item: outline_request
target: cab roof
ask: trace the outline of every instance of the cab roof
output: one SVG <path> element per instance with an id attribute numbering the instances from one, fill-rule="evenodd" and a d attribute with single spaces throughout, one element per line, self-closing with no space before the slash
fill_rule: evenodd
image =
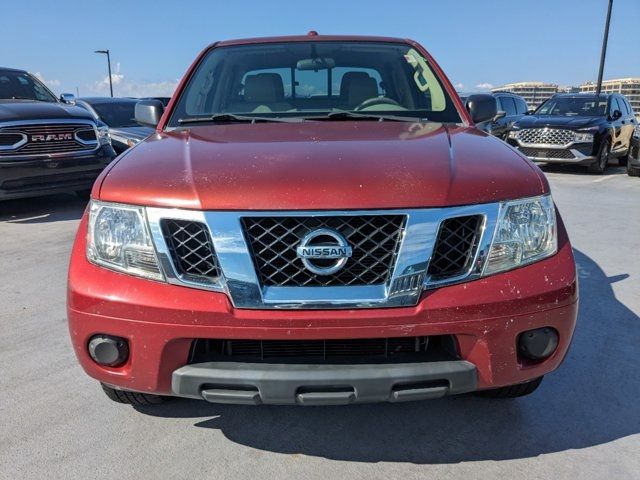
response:
<path id="1" fill-rule="evenodd" d="M 397 43 L 415 43 L 414 41 L 395 37 L 375 36 L 341 35 L 320 35 L 312 31 L 305 35 L 280 36 L 270 37 L 261 37 L 227 40 L 213 43 L 209 46 L 223 46 L 251 44 L 270 43 L 293 42 L 326 41 L 384 42 Z"/>

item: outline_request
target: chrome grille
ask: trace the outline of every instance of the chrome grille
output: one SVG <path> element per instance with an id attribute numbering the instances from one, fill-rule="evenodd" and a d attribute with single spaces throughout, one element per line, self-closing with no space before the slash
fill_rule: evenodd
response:
<path id="1" fill-rule="evenodd" d="M 168 219 L 162 222 L 163 233 L 172 255 L 174 264 L 179 273 L 192 280 L 205 279 L 213 279 L 220 276 L 220 270 L 207 228 L 205 224 L 198 222 Z"/>
<path id="2" fill-rule="evenodd" d="M 92 125 L 75 123 L 54 123 L 50 124 L 33 124 L 5 127 L 0 130 L 0 137 L 13 139 L 17 139 L 19 135 L 27 140 L 17 144 L 12 148 L 0 148 L 0 156 L 23 155 L 42 155 L 65 153 L 87 152 L 95 150 L 98 146 L 95 131 Z M 37 137 L 46 139 L 38 141 Z"/>
<path id="3" fill-rule="evenodd" d="M 575 138 L 575 134 L 573 131 L 564 129 L 542 128 L 534 128 L 528 129 L 519 130 L 517 134 L 517 138 L 522 145 L 547 145 L 564 146 L 573 142 Z"/>
<path id="4" fill-rule="evenodd" d="M 260 282 L 265 286 L 347 286 L 384 284 L 388 281 L 393 269 L 402 237 L 406 215 L 373 215 L 367 216 L 271 217 L 242 217 L 242 225 L 253 255 L 253 259 Z M 307 270 L 296 254 L 296 249 L 301 240 L 307 233 L 320 228 L 327 228 L 341 233 L 352 248 L 352 255 L 341 270 L 332 275 L 317 275 Z"/>
<path id="5" fill-rule="evenodd" d="M 433 279 L 438 280 L 465 274 L 470 269 L 478 242 L 482 217 L 475 215 L 471 216 L 451 218 L 442 221 L 428 270 L 429 276 Z"/>

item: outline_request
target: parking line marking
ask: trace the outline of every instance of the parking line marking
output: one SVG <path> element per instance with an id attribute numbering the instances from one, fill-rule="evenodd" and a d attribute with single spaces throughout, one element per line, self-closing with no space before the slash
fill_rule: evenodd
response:
<path id="1" fill-rule="evenodd" d="M 602 182 L 609 179 L 615 178 L 615 175 L 607 175 L 609 176 L 604 176 L 600 178 L 593 180 L 592 183 L 601 182 Z"/>

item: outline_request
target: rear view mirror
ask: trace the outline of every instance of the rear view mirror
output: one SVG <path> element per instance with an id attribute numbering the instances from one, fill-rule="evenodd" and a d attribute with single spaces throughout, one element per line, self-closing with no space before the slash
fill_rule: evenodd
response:
<path id="1" fill-rule="evenodd" d="M 493 116 L 493 120 L 494 122 L 500 119 L 505 117 L 508 114 L 504 111 L 498 111 L 494 117 Z"/>
<path id="2" fill-rule="evenodd" d="M 135 104 L 135 121 L 145 126 L 156 127 L 160 120 L 164 111 L 164 107 L 161 101 L 157 100 L 142 100 Z"/>
<path id="3" fill-rule="evenodd" d="M 60 100 L 64 103 L 70 104 L 71 105 L 75 105 L 76 101 L 74 95 L 70 93 L 62 93 L 60 96 Z"/>
<path id="4" fill-rule="evenodd" d="M 468 110 L 474 123 L 478 123 L 493 119 L 497 114 L 497 101 L 491 94 L 475 94 L 469 96 L 466 103 L 467 110 Z"/>
<path id="5" fill-rule="evenodd" d="M 311 70 L 315 71 L 320 70 L 330 69 L 335 67 L 335 60 L 332 58 L 312 58 L 308 59 L 302 59 L 297 62 L 296 67 L 298 71 Z"/>

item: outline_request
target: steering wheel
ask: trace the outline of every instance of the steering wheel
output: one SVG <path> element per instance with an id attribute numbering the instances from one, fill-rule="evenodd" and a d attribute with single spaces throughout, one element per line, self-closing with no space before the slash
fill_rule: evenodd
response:
<path id="1" fill-rule="evenodd" d="M 362 102 L 357 106 L 355 108 L 356 111 L 365 109 L 366 108 L 377 105 L 382 105 L 384 104 L 396 106 L 403 108 L 401 104 L 394 100 L 390 98 L 386 97 L 372 97 Z"/>

